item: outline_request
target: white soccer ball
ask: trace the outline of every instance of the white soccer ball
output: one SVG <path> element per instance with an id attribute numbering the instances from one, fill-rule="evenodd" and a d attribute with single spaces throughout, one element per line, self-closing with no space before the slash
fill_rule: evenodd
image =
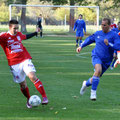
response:
<path id="1" fill-rule="evenodd" d="M 29 104 L 32 106 L 39 106 L 41 102 L 41 98 L 37 95 L 32 95 L 29 99 Z"/>

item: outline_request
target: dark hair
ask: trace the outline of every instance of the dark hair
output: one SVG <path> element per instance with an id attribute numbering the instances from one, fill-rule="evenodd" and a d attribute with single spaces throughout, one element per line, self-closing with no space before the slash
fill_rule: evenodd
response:
<path id="1" fill-rule="evenodd" d="M 82 13 L 81 15 L 80 13 L 79 16 L 83 17 Z"/>
<path id="2" fill-rule="evenodd" d="M 11 26 L 13 24 L 19 24 L 19 22 L 17 20 L 13 19 L 9 21 L 9 26 Z"/>
<path id="3" fill-rule="evenodd" d="M 117 23 L 120 24 L 120 21 Z"/>
<path id="4" fill-rule="evenodd" d="M 111 26 L 111 20 L 108 18 L 103 18 L 102 22 L 103 21 L 107 21 L 109 26 L 110 24 Z"/>

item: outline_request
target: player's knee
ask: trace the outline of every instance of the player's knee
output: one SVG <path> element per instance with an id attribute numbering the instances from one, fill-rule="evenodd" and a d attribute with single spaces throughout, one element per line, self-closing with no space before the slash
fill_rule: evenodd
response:
<path id="1" fill-rule="evenodd" d="M 96 69 L 95 72 L 95 76 L 100 76 L 102 72 L 102 70 L 100 69 Z"/>
<path id="2" fill-rule="evenodd" d="M 37 78 L 35 74 L 36 73 L 31 72 L 31 74 L 30 72 L 28 76 L 29 78 L 32 82 L 35 82 Z"/>
<path id="3" fill-rule="evenodd" d="M 20 83 L 20 87 L 23 89 L 25 89 L 27 86 L 27 84 L 25 80 L 24 82 Z"/>

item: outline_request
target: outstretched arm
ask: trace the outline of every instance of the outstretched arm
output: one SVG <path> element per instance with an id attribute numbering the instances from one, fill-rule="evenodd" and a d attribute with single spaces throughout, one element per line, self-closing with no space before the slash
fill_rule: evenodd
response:
<path id="1" fill-rule="evenodd" d="M 33 36 L 37 36 L 38 33 L 37 32 L 33 32 L 35 33 L 26 34 L 26 39 L 32 38 Z"/>
<path id="2" fill-rule="evenodd" d="M 86 46 L 91 44 L 95 42 L 95 34 L 94 34 L 90 36 L 85 39 L 85 40 L 81 45 L 81 46 L 76 49 L 76 52 L 79 53 L 82 49 L 83 47 L 87 47 Z"/>

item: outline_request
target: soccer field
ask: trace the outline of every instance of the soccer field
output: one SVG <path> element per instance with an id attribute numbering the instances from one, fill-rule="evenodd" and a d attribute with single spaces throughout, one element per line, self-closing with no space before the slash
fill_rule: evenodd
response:
<path id="1" fill-rule="evenodd" d="M 12 76 L 9 69 L 5 55 L 1 47 L 0 48 L 0 107 L 0 120 L 119 120 L 120 112 L 120 66 L 113 70 L 108 69 L 107 71 L 100 80 L 100 83 L 98 87 L 97 96 L 97 101 L 90 101 L 89 96 L 90 98 L 90 88 L 87 89 L 86 93 L 81 97 L 79 93 L 83 80 L 86 80 L 93 75 L 93 67 L 91 63 L 91 51 L 95 45 L 91 45 L 84 48 L 80 54 L 76 54 L 75 43 L 75 38 L 65 37 L 52 37 L 44 36 L 43 38 L 37 37 L 22 42 L 27 49 L 31 55 L 33 59 L 32 60 L 36 68 L 37 72 L 36 71 L 37 76 L 42 82 L 46 91 L 50 103 L 46 106 L 39 105 L 41 106 L 35 108 L 29 109 L 26 108 L 26 98 L 22 95 L 18 84 L 14 83 Z M 31 81 L 26 77 L 31 96 L 35 93 L 41 97 Z"/>

